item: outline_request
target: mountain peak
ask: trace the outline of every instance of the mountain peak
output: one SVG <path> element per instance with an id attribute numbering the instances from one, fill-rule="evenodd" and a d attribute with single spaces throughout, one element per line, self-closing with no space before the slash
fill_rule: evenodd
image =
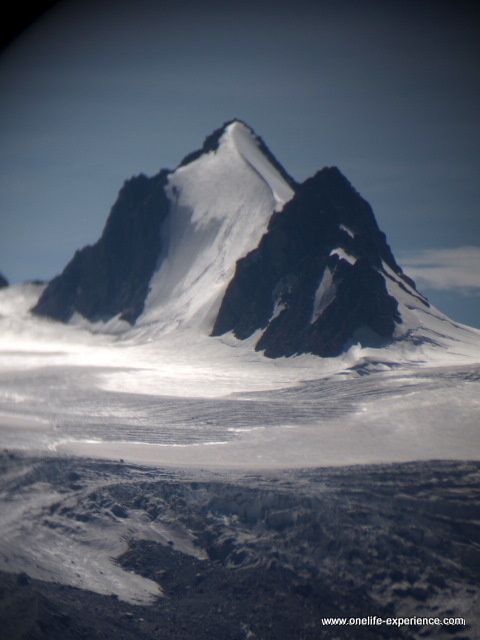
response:
<path id="1" fill-rule="evenodd" d="M 221 127 L 216 129 L 205 138 L 201 148 L 186 155 L 179 164 L 179 168 L 187 165 L 193 162 L 205 154 L 217 151 L 221 140 L 226 135 L 228 136 L 234 129 L 236 125 L 241 125 L 249 130 L 254 135 L 253 129 L 237 118 L 235 118 L 225 122 Z"/>
<path id="2" fill-rule="evenodd" d="M 278 161 L 260 136 L 256 134 L 253 128 L 244 121 L 237 117 L 226 122 L 220 127 L 207 136 L 201 148 L 185 156 L 180 163 L 178 168 L 184 167 L 192 163 L 208 153 L 217 152 L 221 146 L 234 146 L 246 162 L 250 164 L 253 169 L 257 171 L 260 165 L 270 164 L 273 169 L 274 173 L 278 173 L 282 181 L 286 183 L 287 189 L 282 189 L 282 194 L 277 194 L 284 203 L 292 196 L 297 184 Z"/>
<path id="3" fill-rule="evenodd" d="M 235 118 L 223 124 L 221 129 L 223 132 L 223 139 L 228 138 L 234 136 L 240 132 L 249 137 L 254 141 L 259 140 L 259 136 L 256 133 L 253 128 L 244 121 L 237 118 Z"/>
<path id="4" fill-rule="evenodd" d="M 257 136 L 255 132 L 251 126 L 243 120 L 239 118 L 233 118 L 225 122 L 222 126 L 224 131 L 230 131 L 236 127 L 240 126 L 250 131 L 253 135 Z"/>

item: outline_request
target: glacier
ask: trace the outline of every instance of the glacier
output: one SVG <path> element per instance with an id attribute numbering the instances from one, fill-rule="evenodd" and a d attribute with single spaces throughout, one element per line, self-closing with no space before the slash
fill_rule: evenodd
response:
<path id="1" fill-rule="evenodd" d="M 242 341 L 231 335 L 213 338 L 199 326 L 182 328 L 160 335 L 154 325 L 153 336 L 148 334 L 148 325 L 130 328 L 124 335 L 101 333 L 86 324 L 63 324 L 30 315 L 28 310 L 42 289 L 33 285 L 14 285 L 0 292 L 0 430 L 3 447 L 115 458 L 151 464 L 211 467 L 293 467 L 385 462 L 438 458 L 479 459 L 479 361 L 478 332 L 451 322 L 438 311 L 411 308 L 411 298 L 401 289 L 394 292 L 407 298 L 405 331 L 416 332 L 426 338 L 419 344 L 400 341 L 394 346 L 377 349 L 352 346 L 342 357 L 321 359 L 311 355 L 271 360 L 251 348 L 254 340 Z M 421 321 L 426 316 L 428 328 Z"/>

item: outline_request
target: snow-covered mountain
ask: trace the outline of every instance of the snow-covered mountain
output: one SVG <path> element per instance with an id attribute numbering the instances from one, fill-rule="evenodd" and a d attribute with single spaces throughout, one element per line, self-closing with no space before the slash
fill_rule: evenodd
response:
<path id="1" fill-rule="evenodd" d="M 141 175 L 125 182 L 98 242 L 77 252 L 60 276 L 51 281 L 32 311 L 64 322 L 81 316 L 91 322 L 101 322 L 103 331 L 131 332 L 133 325 L 138 335 L 159 336 L 179 328 L 196 330 L 205 335 L 221 336 L 232 331 L 236 339 L 252 338 L 254 347 L 272 358 L 310 352 L 322 356 L 337 356 L 355 344 L 380 348 L 394 341 L 449 343 L 465 330 L 432 308 L 397 264 L 369 206 L 336 168 L 325 168 L 301 184 L 297 184 L 278 163 L 261 139 L 244 123 L 234 119 L 208 137 L 201 150 L 188 155 L 174 171 L 164 170 L 152 178 Z"/>
<path id="2" fill-rule="evenodd" d="M 326 168 L 302 184 L 296 184 L 274 159 L 261 140 L 245 125 L 235 120 L 210 136 L 201 150 L 187 157 L 176 170 L 133 178 L 124 185 L 98 242 L 77 252 L 62 274 L 48 284 L 13 285 L 0 291 L 0 438 L 3 447 L 48 450 L 158 464 L 260 468 L 402 461 L 406 460 L 478 457 L 479 445 L 477 388 L 479 384 L 480 331 L 456 324 L 431 306 L 399 268 L 368 206 L 337 169 Z"/>
<path id="3" fill-rule="evenodd" d="M 177 588 L 168 575 L 192 576 L 200 568 L 209 585 L 225 585 L 225 567 L 245 568 L 240 586 L 246 591 L 271 566 L 290 594 L 287 600 L 304 611 L 311 584 L 320 579 L 322 599 L 326 588 L 320 564 L 338 587 L 337 532 L 346 530 L 344 567 L 354 567 L 339 586 L 366 582 L 358 561 L 360 548 L 373 579 L 372 598 L 380 595 L 391 610 L 391 593 L 401 593 L 406 613 L 414 595 L 428 614 L 453 601 L 469 622 L 478 593 L 464 599 L 473 579 L 459 581 L 460 569 L 470 561 L 464 540 L 474 525 L 470 504 L 478 468 L 465 460 L 480 460 L 480 331 L 456 324 L 431 306 L 397 264 L 370 208 L 336 168 L 325 168 L 301 185 L 294 182 L 250 128 L 235 120 L 213 134 L 175 170 L 130 179 L 122 188 L 98 242 L 77 252 L 60 276 L 47 285 L 36 282 L 0 288 L 0 572 L 24 574 L 15 579 L 22 617 L 30 578 L 110 595 L 137 605 L 151 603 L 163 586 L 170 601 Z M 423 556 L 443 559 L 444 590 L 419 565 L 419 542 L 425 538 Z M 404 589 L 406 573 L 387 580 L 380 564 L 400 556 L 412 588 Z M 455 524 L 462 534 L 452 547 L 442 544 Z M 150 571 L 153 557 L 163 571 L 137 573 L 139 558 Z M 66 627 L 46 600 L 55 625 L 62 636 Z M 329 540 L 334 541 L 334 562 L 324 561 Z M 275 549 L 275 558 L 260 560 L 264 549 Z M 72 591 L 59 587 L 58 593 L 72 602 Z M 113 612 L 125 606 L 108 597 Z M 452 520 L 445 517 L 449 503 L 457 516 Z M 422 466 L 389 464 L 423 460 Z M 127 573 L 122 567 L 125 558 L 134 558 Z M 418 509 L 427 513 L 419 529 Z M 318 546 L 318 530 L 328 544 Z"/>

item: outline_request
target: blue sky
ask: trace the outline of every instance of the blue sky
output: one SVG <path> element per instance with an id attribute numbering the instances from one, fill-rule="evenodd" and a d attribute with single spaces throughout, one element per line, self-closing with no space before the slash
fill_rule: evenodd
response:
<path id="1" fill-rule="evenodd" d="M 337 165 L 371 205 L 400 263 L 410 270 L 432 302 L 458 320 L 480 326 L 480 147 L 479 18 L 471 3 L 442 1 L 314 2 L 156 2 L 152 0 L 62 1 L 0 55 L 0 270 L 12 281 L 51 277 L 61 271 L 76 249 L 97 239 L 123 180 L 142 171 L 151 175 L 163 167 L 173 167 L 189 152 L 199 147 L 207 134 L 234 116 L 245 120 L 260 134 L 279 160 L 297 180 L 303 180 L 324 165 Z"/>

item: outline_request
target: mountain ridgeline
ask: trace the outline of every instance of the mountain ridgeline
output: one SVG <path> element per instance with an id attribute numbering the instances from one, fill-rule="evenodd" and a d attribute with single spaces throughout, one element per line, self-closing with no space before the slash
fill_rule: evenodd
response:
<path id="1" fill-rule="evenodd" d="M 105 322 L 116 318 L 137 326 L 154 320 L 164 333 L 178 327 L 195 328 L 216 337 L 231 331 L 241 341 L 255 334 L 255 348 L 272 358 L 305 353 L 335 357 L 357 342 L 364 346 L 384 346 L 401 335 L 402 317 L 396 292 L 415 305 L 429 306 L 396 262 L 371 209 L 337 168 L 324 168 L 303 183 L 298 185 L 277 161 L 260 138 L 245 124 L 235 119 L 210 135 L 202 148 L 186 157 L 175 171 L 164 170 L 152 178 L 141 175 L 124 183 L 98 243 L 78 250 L 63 272 L 49 283 L 32 312 L 65 322 L 77 313 L 93 322 Z"/>

